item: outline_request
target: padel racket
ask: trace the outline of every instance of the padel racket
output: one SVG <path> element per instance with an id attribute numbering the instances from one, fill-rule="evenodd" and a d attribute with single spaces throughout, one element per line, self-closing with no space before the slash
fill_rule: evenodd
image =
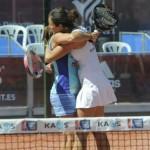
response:
<path id="1" fill-rule="evenodd" d="M 103 4 L 99 4 L 94 8 L 93 13 L 93 24 L 95 29 L 99 31 L 108 31 L 115 27 L 118 23 L 118 15 L 113 11 L 105 5 Z"/>
<path id="2" fill-rule="evenodd" d="M 28 50 L 24 56 L 24 66 L 25 68 L 27 73 L 32 77 L 36 79 L 40 78 L 41 76 L 42 78 L 43 71 L 44 73 L 46 67 L 42 60 L 40 56 L 37 55 L 35 51 L 31 50 Z"/>

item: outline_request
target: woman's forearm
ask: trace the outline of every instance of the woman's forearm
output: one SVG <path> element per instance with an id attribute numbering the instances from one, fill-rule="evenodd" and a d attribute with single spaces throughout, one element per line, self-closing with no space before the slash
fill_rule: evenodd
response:
<path id="1" fill-rule="evenodd" d="M 85 44 L 85 42 L 75 43 L 76 42 L 64 45 L 59 45 L 54 48 L 51 50 L 47 48 L 45 52 L 45 61 L 46 63 L 50 63 L 59 59 L 67 54 L 74 49 L 80 48 L 84 46 Z"/>
<path id="2" fill-rule="evenodd" d="M 75 31 L 71 33 L 58 33 L 54 35 L 54 41 L 56 45 L 65 44 L 67 44 L 75 42 L 81 42 L 94 41 L 94 43 L 99 36 L 101 34 L 98 32 L 91 32 L 89 33 L 85 32 Z"/>
<path id="3" fill-rule="evenodd" d="M 84 42 L 88 41 L 92 39 L 92 34 L 90 33 L 88 33 L 76 31 L 75 32 L 69 33 L 57 33 L 55 34 L 53 39 L 56 44 L 56 45 L 65 44 L 71 43 L 74 42 Z"/>

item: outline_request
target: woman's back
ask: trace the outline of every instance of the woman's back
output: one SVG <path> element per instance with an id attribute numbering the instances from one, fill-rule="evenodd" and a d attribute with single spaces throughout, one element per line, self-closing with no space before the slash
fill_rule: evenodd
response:
<path id="1" fill-rule="evenodd" d="M 101 69 L 100 63 L 98 58 L 95 46 L 90 42 L 87 42 L 85 46 L 79 49 L 72 50 L 71 54 L 79 63 L 79 68 L 78 72 L 81 84 L 82 84 L 81 90 L 79 91 L 76 102 L 76 108 L 90 108 L 98 106 L 104 106 L 113 102 L 117 102 L 115 101 L 117 100 L 112 87 L 109 81 L 104 74 Z"/>
<path id="2" fill-rule="evenodd" d="M 96 83 L 100 80 L 105 80 L 105 82 L 107 82 L 103 72 L 102 71 L 100 67 L 100 63 L 98 58 L 95 46 L 91 42 L 87 42 L 85 46 L 79 49 L 72 50 L 71 55 L 72 53 L 72 55 L 79 63 L 79 76 L 81 81 L 84 79 L 82 78 L 86 78 L 90 80 L 95 83 Z"/>
<path id="3" fill-rule="evenodd" d="M 51 90 L 51 94 L 68 94 L 72 93 L 75 94 L 79 91 L 80 85 L 80 84 L 77 71 L 77 67 L 73 65 L 75 61 L 73 57 L 69 54 L 68 54 L 53 62 L 54 70 L 54 82 Z M 53 46 L 53 37 L 51 37 L 51 40 L 49 42 L 49 48 L 52 52 Z"/>
<path id="4" fill-rule="evenodd" d="M 68 93 L 77 93 L 80 87 L 77 71 L 77 68 L 72 64 L 74 64 L 74 60 L 71 55 L 67 55 L 59 59 L 53 63 L 54 67 L 54 76 L 55 80 L 52 88 L 51 93 L 65 94 Z"/>

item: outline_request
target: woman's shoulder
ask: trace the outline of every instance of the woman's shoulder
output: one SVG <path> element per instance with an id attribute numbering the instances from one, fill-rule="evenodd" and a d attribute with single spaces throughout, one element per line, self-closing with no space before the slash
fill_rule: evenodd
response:
<path id="1" fill-rule="evenodd" d="M 61 36 L 62 36 L 63 33 L 58 32 L 58 33 L 53 34 L 52 38 L 55 42 L 55 38 L 56 39 Z"/>
<path id="2" fill-rule="evenodd" d="M 86 28 L 83 26 L 76 26 L 78 27 L 74 28 L 72 32 L 78 31 L 83 32 L 88 32 Z"/>

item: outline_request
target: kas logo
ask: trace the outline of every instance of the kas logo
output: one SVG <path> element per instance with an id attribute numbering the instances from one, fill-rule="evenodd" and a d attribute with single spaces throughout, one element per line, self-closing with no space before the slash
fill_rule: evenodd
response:
<path id="1" fill-rule="evenodd" d="M 73 3 L 80 14 L 82 18 L 82 25 L 86 27 L 87 29 L 91 30 L 92 18 L 91 19 L 92 15 L 92 12 L 96 5 L 97 5 L 103 1 L 101 0 L 73 0 L 72 3 Z"/>
<path id="2" fill-rule="evenodd" d="M 102 70 L 105 75 L 109 80 L 113 88 L 119 88 L 121 86 L 120 81 L 121 80 L 114 80 L 115 77 L 114 76 L 109 67 L 105 61 L 104 61 L 100 63 L 100 66 Z"/>

